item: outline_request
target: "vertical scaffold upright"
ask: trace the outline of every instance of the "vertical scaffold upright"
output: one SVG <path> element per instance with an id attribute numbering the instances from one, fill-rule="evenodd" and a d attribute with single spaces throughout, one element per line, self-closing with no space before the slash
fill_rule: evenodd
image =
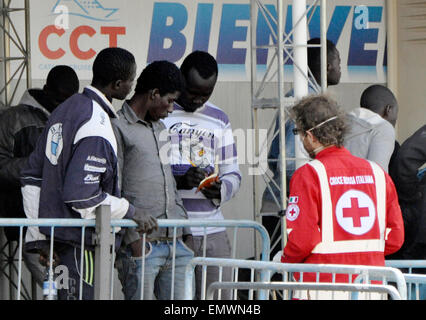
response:
<path id="1" fill-rule="evenodd" d="M 280 168 L 285 168 L 286 160 L 295 160 L 297 168 L 306 161 L 300 153 L 299 142 L 296 136 L 296 151 L 295 158 L 287 158 L 285 152 L 285 123 L 288 117 L 287 109 L 293 105 L 296 100 L 308 94 L 308 84 L 318 93 L 326 91 L 327 84 L 326 25 L 326 0 L 315 0 L 308 4 L 306 0 L 278 0 L 274 1 L 262 0 L 251 0 L 251 19 L 250 24 L 251 40 L 251 95 L 252 127 L 255 133 L 254 144 L 255 168 L 259 169 L 253 176 L 253 198 L 254 220 L 261 222 L 263 217 L 267 215 L 279 217 L 280 222 L 271 236 L 272 244 L 271 252 L 277 246 L 285 247 L 287 235 L 285 222 L 285 213 L 287 202 L 286 170 L 281 170 L 279 179 L 274 178 L 268 171 L 263 169 L 266 163 L 262 163 L 261 154 L 267 152 L 273 139 L 279 135 L 279 159 L 268 159 L 269 163 L 275 160 Z M 316 10 L 320 10 L 321 58 L 321 87 L 317 84 L 308 67 L 307 54 L 308 25 Z M 259 126 L 259 112 L 271 109 L 277 110 L 268 129 L 267 144 Z M 262 194 L 265 189 L 270 191 L 277 208 L 274 212 L 270 212 L 261 210 Z M 257 33 L 260 16 L 268 27 L 271 36 L 268 44 L 259 44 Z M 284 29 L 284 5 L 291 5 L 293 22 L 292 29 L 286 33 Z M 259 53 L 263 53 L 268 52 L 264 75 L 260 73 Z M 286 97 L 284 84 L 292 82 L 294 94 L 290 97 Z M 284 66 L 292 62 L 293 68 L 292 72 Z M 279 190 L 279 197 L 274 196 L 273 187 Z M 278 116 L 279 127 L 274 128 Z M 266 185 L 266 189 L 262 188 L 262 181 Z M 256 244 L 256 257 L 259 252 Z M 270 95 L 272 86 L 273 96 Z M 267 96 L 267 86 L 269 90 Z"/>
<path id="2" fill-rule="evenodd" d="M 0 114 L 2 109 L 13 105 L 17 91 L 22 82 L 25 73 L 26 79 L 24 84 L 25 89 L 31 87 L 30 49 L 30 25 L 29 0 L 0 0 L 0 97 Z M 0 231 L 0 288 L 4 288 L 0 293 L 3 299 L 7 295 L 12 300 L 19 286 L 22 285 L 21 296 L 25 299 L 37 298 L 36 285 L 34 279 L 31 279 L 31 294 L 23 283 L 16 283 L 18 273 L 15 256 L 17 254 L 18 246 L 14 241 L 7 241 Z M 7 294 L 6 291 L 7 285 L 9 289 Z"/>
<path id="3" fill-rule="evenodd" d="M 23 78 L 25 71 L 26 79 L 26 88 L 31 87 L 30 47 L 30 27 L 29 0 L 22 0 L 18 1 L 8 0 L 1 0 L 0 38 L 1 40 L 0 51 L 0 61 L 2 72 L 2 78 L 0 82 L 0 104 L 6 107 L 10 106 L 13 102 L 18 88 Z M 23 32 L 16 24 L 21 21 L 24 21 Z M 17 17 L 18 14 L 22 14 L 22 17 Z"/>

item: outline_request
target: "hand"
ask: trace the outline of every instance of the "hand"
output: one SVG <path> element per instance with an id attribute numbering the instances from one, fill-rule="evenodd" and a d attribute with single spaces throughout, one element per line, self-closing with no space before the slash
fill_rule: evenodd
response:
<path id="1" fill-rule="evenodd" d="M 132 256 L 135 257 L 141 257 L 142 255 L 142 238 L 131 243 L 130 246 L 132 252 Z"/>
<path id="2" fill-rule="evenodd" d="M 180 176 L 175 176 L 176 181 L 178 190 L 179 189 L 184 189 L 189 190 L 199 186 L 199 184 L 203 179 L 207 177 L 207 172 L 204 170 L 198 167 L 190 167 L 184 175 Z"/>
<path id="3" fill-rule="evenodd" d="M 186 234 L 188 235 L 183 235 L 183 240 L 186 246 L 188 246 L 191 250 L 195 250 L 192 248 L 194 248 L 193 237 L 191 234 Z"/>
<path id="4" fill-rule="evenodd" d="M 216 199 L 221 200 L 221 181 L 219 180 L 214 182 L 209 186 L 211 187 L 201 189 L 201 191 L 207 199 Z"/>
<path id="5" fill-rule="evenodd" d="M 157 221 L 152 215 L 138 214 L 138 209 L 136 209 L 136 211 L 135 215 L 132 219 L 139 225 L 136 227 L 136 231 L 142 234 L 143 233 L 150 234 L 154 231 L 158 231 L 158 225 Z"/>
<path id="6" fill-rule="evenodd" d="M 39 250 L 39 262 L 42 266 L 46 267 L 50 267 L 50 248 L 44 248 Z M 58 255 L 57 255 L 55 251 L 53 253 L 53 265 L 52 267 L 54 268 L 60 264 L 60 260 Z"/>

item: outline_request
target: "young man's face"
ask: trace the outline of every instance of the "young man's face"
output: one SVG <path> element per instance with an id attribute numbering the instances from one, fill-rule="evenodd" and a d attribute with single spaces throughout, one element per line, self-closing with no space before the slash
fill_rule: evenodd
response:
<path id="1" fill-rule="evenodd" d="M 191 68 L 186 78 L 186 87 L 185 91 L 180 98 L 179 101 L 182 105 L 185 111 L 193 112 L 204 105 L 210 97 L 213 92 L 217 79 L 217 74 L 213 74 L 212 76 L 207 79 L 203 79 L 195 68 Z"/>
<path id="2" fill-rule="evenodd" d="M 150 117 L 153 121 L 158 121 L 158 120 L 166 118 L 169 112 L 170 114 L 173 110 L 174 102 L 176 101 L 180 94 L 177 90 L 176 92 L 172 93 L 168 93 L 161 97 L 159 93 L 154 94 L 153 104 L 149 110 L 148 109 L 148 113 Z"/>
<path id="3" fill-rule="evenodd" d="M 339 51 L 338 53 L 337 49 L 330 55 L 330 59 L 328 63 L 327 78 L 328 86 L 331 86 L 339 84 L 341 76 L 341 61 Z"/>

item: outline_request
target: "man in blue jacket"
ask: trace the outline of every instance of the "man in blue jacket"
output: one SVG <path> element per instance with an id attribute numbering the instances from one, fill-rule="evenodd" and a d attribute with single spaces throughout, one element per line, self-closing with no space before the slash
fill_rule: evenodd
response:
<path id="1" fill-rule="evenodd" d="M 21 175 L 24 210 L 28 218 L 58 218 L 95 219 L 95 209 L 101 205 L 110 205 L 112 219 L 133 218 L 141 226 L 138 230 L 145 231 L 156 227 L 156 221 L 142 218 L 128 201 L 120 196 L 118 184 L 117 144 L 109 118 L 116 118 L 117 115 L 111 103 L 113 99 L 123 100 L 130 92 L 136 72 L 135 57 L 125 49 L 117 48 L 107 48 L 98 53 L 93 64 L 93 75 L 92 84 L 84 89 L 83 93 L 74 95 L 59 106 L 51 115 L 42 134 Z M 83 299 L 94 299 L 93 274 L 94 248 L 92 247 L 94 228 L 89 228 L 85 231 L 84 260 L 83 270 L 80 270 L 81 242 L 82 232 L 80 228 L 56 228 L 54 232 L 55 250 L 61 264 L 68 268 L 69 276 L 69 286 L 58 291 L 58 299 L 75 299 L 79 297 L 80 276 L 83 277 Z M 50 227 L 33 227 L 27 229 L 26 240 L 27 249 L 45 249 L 46 241 L 51 235 Z"/>

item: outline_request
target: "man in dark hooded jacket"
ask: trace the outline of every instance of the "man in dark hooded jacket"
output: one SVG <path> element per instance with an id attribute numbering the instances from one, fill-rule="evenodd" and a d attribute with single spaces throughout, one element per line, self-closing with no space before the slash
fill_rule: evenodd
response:
<path id="1" fill-rule="evenodd" d="M 23 208 L 20 180 L 20 172 L 26 162 L 28 157 L 34 149 L 38 138 L 42 131 L 51 113 L 60 104 L 79 90 L 79 80 L 75 71 L 70 67 L 63 65 L 58 65 L 51 69 L 47 77 L 46 82 L 42 89 L 34 88 L 26 90 L 18 105 L 6 109 L 0 117 L 0 216 L 6 218 L 26 218 Z M 44 275 L 42 267 L 38 261 L 40 255 L 27 253 L 24 249 L 23 255 L 24 261 L 37 283 L 42 285 Z M 8 240 L 13 241 L 19 241 L 19 228 L 5 228 L 5 233 Z"/>

